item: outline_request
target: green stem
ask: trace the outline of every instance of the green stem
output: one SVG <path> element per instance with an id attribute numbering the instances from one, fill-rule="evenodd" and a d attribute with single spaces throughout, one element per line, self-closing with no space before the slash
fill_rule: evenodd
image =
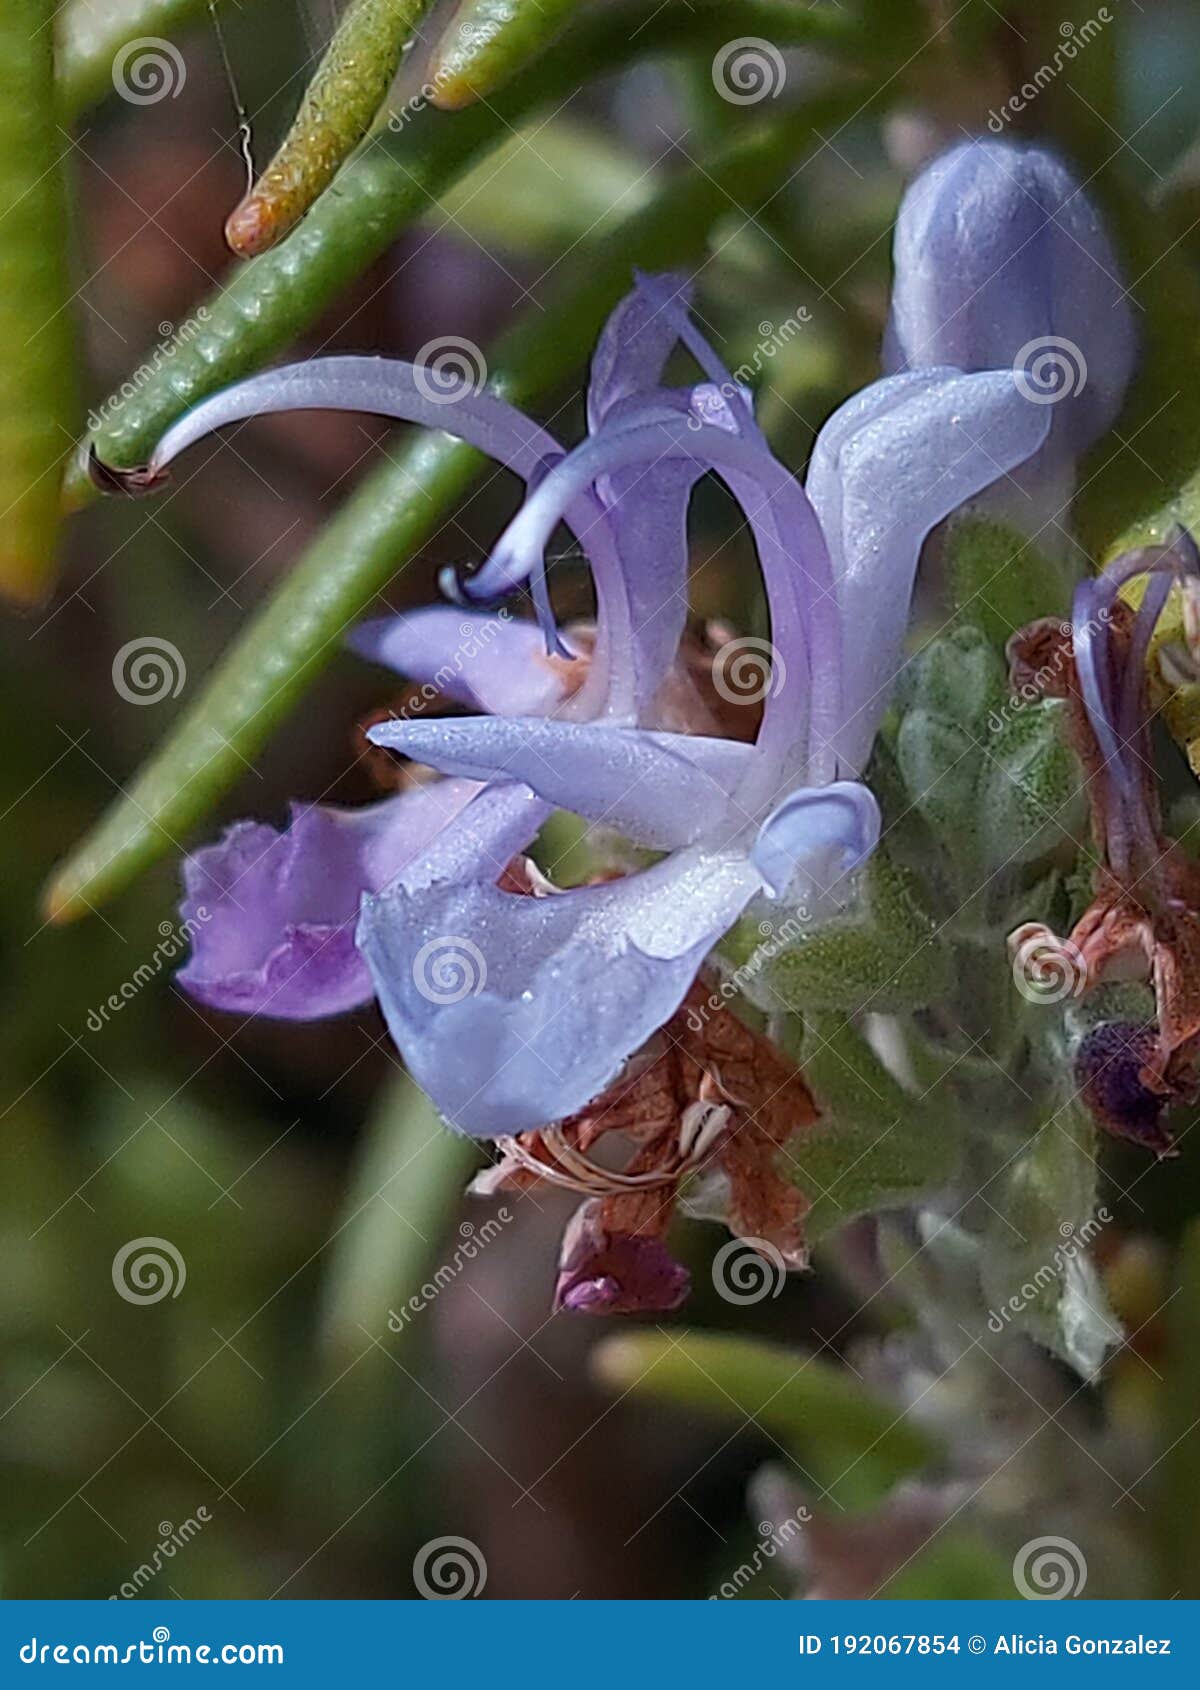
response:
<path id="1" fill-rule="evenodd" d="M 248 258 L 274 247 L 312 206 L 350 154 L 366 136 L 397 71 L 401 55 L 431 0 L 352 0 L 304 95 L 298 112 L 276 154 L 226 222 L 226 240 L 239 257 Z"/>
<path id="2" fill-rule="evenodd" d="M 51 0 L 6 0 L 0 30 L 0 361 L 0 590 L 22 604 L 38 603 L 49 590 L 53 579 L 60 514 L 59 465 L 71 440 L 73 373 L 66 211 L 61 155 L 65 145 L 55 123 Z"/>
<path id="3" fill-rule="evenodd" d="M 458 110 L 491 93 L 554 38 L 578 10 L 583 0 L 462 0 L 439 42 L 430 64 L 429 79 L 437 106 L 445 110 Z"/>
<path id="4" fill-rule="evenodd" d="M 129 789 L 63 864 L 48 892 L 48 910 L 56 920 L 70 920 L 119 891 L 198 823 L 232 785 L 296 702 L 338 652 L 343 634 L 394 574 L 411 558 L 473 481 L 483 461 L 477 452 L 439 432 L 414 433 L 363 481 L 218 665 L 202 694 Z M 632 269 L 682 263 L 701 254 L 710 226 L 736 202 L 741 214 L 751 215 L 800 159 L 815 132 L 846 118 L 859 96 L 829 96 L 747 137 L 686 173 L 610 236 L 577 253 L 571 274 L 552 300 L 522 317 L 488 357 L 492 387 L 516 404 L 527 405 L 568 380 L 584 360 L 607 312 L 628 286 Z"/>

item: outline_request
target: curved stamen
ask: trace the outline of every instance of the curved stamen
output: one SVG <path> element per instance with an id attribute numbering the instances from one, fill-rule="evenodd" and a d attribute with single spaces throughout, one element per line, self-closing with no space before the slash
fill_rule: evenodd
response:
<path id="1" fill-rule="evenodd" d="M 1149 646 L 1174 584 L 1200 564 L 1200 555 L 1189 532 L 1181 527 L 1167 545 L 1139 548 L 1119 556 L 1096 579 L 1079 583 L 1073 603 L 1072 630 L 1076 667 L 1087 716 L 1103 760 L 1103 772 L 1112 796 L 1106 805 L 1107 845 L 1111 865 L 1120 876 L 1128 873 L 1132 842 L 1151 852 L 1156 848 L 1156 825 L 1148 807 L 1144 769 L 1148 761 L 1146 738 L 1145 669 Z M 1118 671 L 1109 623 L 1121 586 L 1139 575 L 1149 576 Z"/>
<path id="2" fill-rule="evenodd" d="M 818 522 L 799 484 L 767 450 L 729 431 L 659 403 L 626 412 L 622 421 L 581 445 L 547 476 L 506 531 L 476 582 L 493 590 L 499 581 L 524 578 L 544 551 L 561 511 L 600 478 L 639 463 L 678 459 L 721 474 L 742 507 L 757 539 L 770 611 L 773 640 L 780 662 L 780 679 L 767 696 L 757 743 L 762 754 L 748 778 L 751 789 L 738 795 L 747 810 L 756 810 L 775 796 L 783 770 L 808 741 L 809 723 L 798 720 L 809 699 L 810 653 L 818 653 L 825 680 L 825 706 L 817 733 L 830 732 L 837 719 L 838 629 L 828 555 Z"/>
<path id="3" fill-rule="evenodd" d="M 635 271 L 635 282 L 639 291 L 655 302 L 656 308 L 673 327 L 678 338 L 728 403 L 743 436 L 765 446 L 766 442 L 744 390 L 734 380 L 728 369 L 696 325 L 684 300 L 658 277 Z"/>

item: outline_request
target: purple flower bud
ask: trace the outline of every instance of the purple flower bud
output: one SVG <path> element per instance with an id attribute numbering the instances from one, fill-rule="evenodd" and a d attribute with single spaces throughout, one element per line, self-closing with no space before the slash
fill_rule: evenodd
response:
<path id="1" fill-rule="evenodd" d="M 1034 401 L 1056 405 L 1055 432 L 1074 454 L 1082 451 L 1115 421 L 1132 372 L 1137 348 L 1133 317 L 1118 265 L 1095 208 L 1066 166 L 1049 152 L 1005 141 L 976 139 L 937 157 L 908 188 L 897 219 L 894 248 L 895 274 L 884 362 L 893 371 L 949 364 L 967 371 L 1014 368 L 1023 372 Z"/>
<path id="2" fill-rule="evenodd" d="M 602 1221 L 602 1203 L 592 1200 L 584 1203 L 574 1216 L 564 1236 L 553 1307 L 593 1315 L 668 1312 L 679 1307 L 687 1297 L 691 1278 L 658 1238 L 607 1231 Z"/>
<path id="3" fill-rule="evenodd" d="M 1156 1054 L 1159 1032 L 1153 1023 L 1138 1025 L 1130 1021 L 1103 1022 L 1086 1035 L 1079 1047 L 1075 1062 L 1075 1079 L 1084 1100 L 1099 1125 L 1114 1136 L 1127 1139 L 1162 1156 L 1172 1150 L 1173 1140 L 1163 1121 L 1170 1097 L 1150 1089 L 1141 1077 L 1145 1066 Z"/>

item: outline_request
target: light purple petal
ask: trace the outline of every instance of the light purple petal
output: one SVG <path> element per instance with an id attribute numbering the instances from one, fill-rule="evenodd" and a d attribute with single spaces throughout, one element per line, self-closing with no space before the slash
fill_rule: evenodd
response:
<path id="1" fill-rule="evenodd" d="M 674 659 L 686 621 L 688 567 L 687 514 L 692 490 L 700 473 L 694 466 L 671 462 L 648 474 L 644 466 L 600 478 L 595 493 L 606 514 L 618 558 L 638 562 L 625 570 L 630 635 L 636 646 L 637 710 L 643 720 Z M 665 275 L 640 280 L 610 316 L 593 355 L 587 403 L 589 433 L 596 434 L 614 408 L 652 394 L 661 387 L 664 367 L 678 339 L 677 317 L 663 307 L 666 299 L 676 299 L 685 318 L 691 287 L 681 276 Z"/>
<path id="2" fill-rule="evenodd" d="M 895 275 L 886 356 L 889 369 L 953 365 L 968 371 L 1029 366 L 1031 345 L 1054 338 L 1083 381 L 1054 406 L 1055 434 L 1073 455 L 1083 450 L 1116 420 L 1137 354 L 1134 322 L 1116 259 L 1094 207 L 1065 165 L 1044 150 L 999 140 L 977 139 L 956 147 L 931 163 L 905 193 L 895 231 Z"/>
<path id="3" fill-rule="evenodd" d="M 415 897 L 435 886 L 478 880 L 496 882 L 513 859 L 525 852 L 553 810 L 519 782 L 503 782 L 480 787 L 468 782 L 475 794 L 423 848 L 407 859 L 387 883 Z"/>
<path id="4" fill-rule="evenodd" d="M 182 914 L 192 941 L 192 954 L 176 979 L 190 994 L 211 1007 L 237 1013 L 307 1019 L 340 1013 L 371 1000 L 370 979 L 352 941 L 362 892 L 384 887 L 402 864 L 419 853 L 469 803 L 478 788 L 466 781 L 437 781 L 372 805 L 353 809 L 293 805 L 291 824 L 282 834 L 264 823 L 239 822 L 217 844 L 202 848 L 185 859 Z"/>
<path id="5" fill-rule="evenodd" d="M 579 1111 L 615 1078 L 625 1060 L 675 1013 L 705 955 L 762 884 L 757 873 L 741 857 L 713 857 L 696 850 L 678 853 L 626 879 L 543 897 L 521 897 L 478 884 L 433 888 L 416 898 L 397 888 L 365 901 L 356 940 L 368 963 L 389 1028 L 412 1074 L 446 1117 L 470 1136 L 489 1137 L 521 1132 Z"/>
<path id="6" fill-rule="evenodd" d="M 464 381 L 455 397 L 437 389 L 423 369 L 401 360 L 338 354 L 268 370 L 214 394 L 189 411 L 163 435 L 152 456 L 149 468 L 161 471 L 189 447 L 223 426 L 262 414 L 295 410 L 332 409 L 368 412 L 439 429 L 471 443 L 528 481 L 545 461 L 559 457 L 563 449 L 553 436 L 511 404 Z"/>
<path id="7" fill-rule="evenodd" d="M 220 428 L 265 413 L 312 409 L 358 410 L 434 427 L 478 447 L 534 485 L 563 454 L 561 446 L 545 429 L 506 402 L 464 380 L 458 389 L 447 391 L 426 370 L 399 360 L 335 355 L 270 370 L 213 395 L 187 413 L 162 437 L 151 459 L 150 470 L 161 471 L 190 446 Z M 635 680 L 630 642 L 628 605 L 604 512 L 597 498 L 588 491 L 560 517 L 575 533 L 595 572 L 600 612 L 597 651 L 584 687 L 583 713 L 632 717 L 635 707 Z M 543 593 L 538 592 L 539 612 L 551 632 L 554 622 Z"/>
<path id="8" fill-rule="evenodd" d="M 483 718 L 380 722 L 367 732 L 371 740 L 443 771 L 481 781 L 496 779 L 522 781 L 546 802 L 617 829 L 644 846 L 667 850 L 706 838 L 727 842 L 733 825 L 750 819 L 730 809 L 730 794 L 743 781 L 754 754 L 750 745 L 730 740 L 617 727 L 527 719 Z"/>
<path id="9" fill-rule="evenodd" d="M 843 720 L 833 738 L 841 773 L 860 773 L 900 667 L 911 598 L 922 544 L 932 528 L 967 500 L 1033 455 L 1047 436 L 1049 408 L 1027 400 L 1010 370 L 963 375 L 953 370 L 932 370 L 887 378 L 871 385 L 842 406 L 822 429 L 813 450 L 806 486 L 830 548 L 842 631 Z"/>
<path id="10" fill-rule="evenodd" d="M 489 714 L 508 716 L 549 714 L 561 702 L 566 689 L 561 671 L 546 661 L 544 636 L 537 624 L 516 618 L 504 608 L 492 613 L 436 605 L 412 612 L 369 620 L 356 626 L 346 643 L 363 658 L 380 663 L 429 689 L 431 704 L 437 694 Z"/>
<path id="11" fill-rule="evenodd" d="M 608 586 L 608 618 L 615 632 L 603 656 L 627 639 L 632 649 L 635 709 L 640 720 L 648 719 L 654 697 L 670 669 L 686 622 L 688 566 L 687 514 L 693 488 L 707 466 L 698 462 L 668 459 L 598 475 L 593 493 L 606 518 L 616 555 L 625 565 L 623 581 L 626 598 L 623 629 L 617 611 L 615 590 Z M 714 379 L 697 391 L 705 421 L 738 432 L 740 420 L 759 441 L 745 392 L 736 386 L 691 322 L 686 309 L 691 290 L 681 276 L 639 276 L 637 285 L 610 315 L 594 354 L 588 396 L 589 431 L 594 435 L 626 421 L 631 410 L 656 401 L 676 410 L 685 409 L 690 395 L 662 388 L 664 366 L 673 348 L 681 339 Z M 487 597 L 506 592 L 525 579 L 541 580 L 541 554 L 499 562 L 493 559 L 463 587 L 474 597 Z M 597 591 L 604 595 L 610 569 L 601 555 Z"/>
<path id="12" fill-rule="evenodd" d="M 663 368 L 679 338 L 676 318 L 664 309 L 664 300 L 674 298 L 685 313 L 693 292 L 689 281 L 682 274 L 666 273 L 639 279 L 638 284 L 615 306 L 602 330 L 593 353 L 587 397 L 588 432 L 596 433 L 614 404 L 642 395 L 662 385 Z"/>
<path id="13" fill-rule="evenodd" d="M 881 819 L 878 804 L 869 789 L 856 782 L 836 782 L 824 787 L 807 788 L 790 794 L 762 824 L 750 856 L 771 894 L 819 909 L 874 850 L 880 834 Z"/>
<path id="14" fill-rule="evenodd" d="M 812 735 L 819 748 L 830 741 L 841 720 L 838 622 L 830 563 L 821 529 L 802 488 L 760 442 L 709 424 L 701 412 L 684 415 L 666 398 L 624 413 L 622 421 L 576 449 L 543 480 L 502 536 L 487 566 L 499 580 L 521 578 L 537 565 L 563 509 L 599 479 L 639 465 L 658 475 L 663 464 L 676 459 L 720 474 L 744 509 L 758 546 L 771 614 L 772 639 L 781 680 L 767 695 L 758 743 L 759 756 L 748 768 L 748 788 L 739 798 L 748 811 L 773 801 L 781 784 L 808 774 L 820 777 L 826 770 L 808 766 L 809 661 L 819 683 L 812 691 Z M 623 560 L 634 574 L 642 564 L 636 551 Z"/>

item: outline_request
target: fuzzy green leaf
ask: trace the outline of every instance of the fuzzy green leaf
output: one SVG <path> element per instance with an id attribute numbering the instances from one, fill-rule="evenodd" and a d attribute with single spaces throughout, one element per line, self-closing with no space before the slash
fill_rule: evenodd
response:
<path id="1" fill-rule="evenodd" d="M 1058 1109 L 983 1188 L 981 1274 L 991 1331 L 1020 1330 L 1050 1348 L 1089 1379 L 1098 1370 L 1108 1349 L 1122 1340 L 1121 1329 L 1104 1296 L 1086 1249 L 1107 1223 L 1107 1211 L 1097 1209 L 1096 1133 L 1089 1116 L 1080 1106 Z"/>
<path id="2" fill-rule="evenodd" d="M 461 0 L 431 60 L 428 79 L 435 92 L 435 102 L 444 110 L 457 110 L 491 94 L 556 35 L 579 9 L 582 0 Z"/>
<path id="3" fill-rule="evenodd" d="M 965 617 L 977 623 L 994 646 L 1002 648 L 1012 633 L 1039 617 L 1068 612 L 1075 575 L 1067 564 L 1053 562 L 1042 554 L 1035 542 L 1004 524 L 974 515 L 952 521 L 945 540 L 945 556 L 955 608 Z"/>
<path id="4" fill-rule="evenodd" d="M 818 1126 L 789 1144 L 786 1159 L 787 1174 L 812 1200 L 805 1230 L 813 1243 L 860 1215 L 907 1205 L 930 1197 L 953 1180 L 963 1152 L 963 1120 L 953 1095 L 934 1084 L 919 1098 L 901 1087 L 856 1029 L 829 1016 L 813 1018 L 806 1028 L 802 1065 L 822 1112 Z"/>
<path id="5" fill-rule="evenodd" d="M 368 131 L 398 68 L 402 52 L 432 0 L 350 0 L 330 43 L 304 93 L 294 121 L 272 159 L 226 222 L 227 243 L 239 256 L 249 257 L 272 248 L 312 205 Z"/>
<path id="6" fill-rule="evenodd" d="M 1034 861 L 1066 844 L 1081 842 L 1086 828 L 1086 808 L 1080 764 L 1067 744 L 1063 733 L 1065 705 L 1055 699 L 1030 704 L 1012 714 L 986 746 L 986 758 L 979 789 L 979 819 L 987 872 Z"/>
<path id="7" fill-rule="evenodd" d="M 954 966 L 950 946 L 938 942 L 936 925 L 919 903 L 914 878 L 891 861 L 885 848 L 878 849 L 862 874 L 858 898 L 850 912 L 807 930 L 799 915 L 765 935 L 756 922 L 741 921 L 721 945 L 736 985 L 762 1010 L 799 1013 L 821 1009 L 888 1012 L 929 1004 L 945 992 Z"/>

